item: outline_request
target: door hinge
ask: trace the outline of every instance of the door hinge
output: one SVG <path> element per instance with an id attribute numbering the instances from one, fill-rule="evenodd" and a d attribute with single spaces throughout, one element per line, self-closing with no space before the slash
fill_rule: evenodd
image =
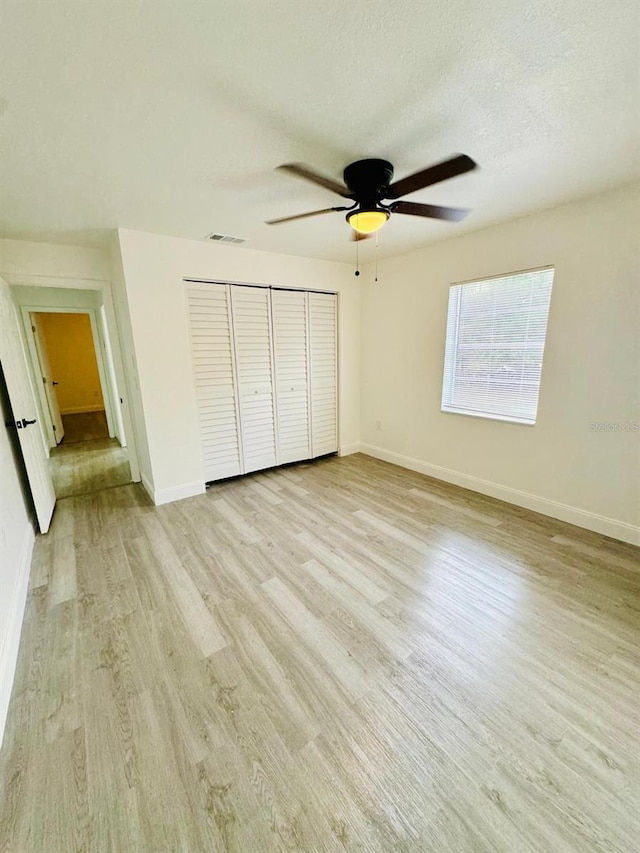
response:
<path id="1" fill-rule="evenodd" d="M 47 381 L 46 377 L 43 376 L 42 378 L 43 384 L 47 385 Z"/>

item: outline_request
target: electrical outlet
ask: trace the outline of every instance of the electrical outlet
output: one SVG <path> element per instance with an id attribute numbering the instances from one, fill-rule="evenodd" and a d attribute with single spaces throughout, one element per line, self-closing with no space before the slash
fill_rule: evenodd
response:
<path id="1" fill-rule="evenodd" d="M 377 431 L 381 431 L 382 429 L 382 424 L 381 420 L 377 420 L 376 423 L 376 429 Z"/>

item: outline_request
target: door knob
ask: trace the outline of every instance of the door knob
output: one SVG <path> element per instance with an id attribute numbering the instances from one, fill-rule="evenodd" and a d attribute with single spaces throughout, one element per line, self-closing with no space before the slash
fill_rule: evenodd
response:
<path id="1" fill-rule="evenodd" d="M 60 383 L 57 381 L 53 381 L 52 379 L 52 385 L 54 386 L 56 386 Z"/>
<path id="2" fill-rule="evenodd" d="M 25 428 L 28 426 L 36 423 L 36 419 L 30 420 L 29 420 L 25 418 L 21 418 L 23 419 L 17 421 L 15 426 L 19 429 Z"/>

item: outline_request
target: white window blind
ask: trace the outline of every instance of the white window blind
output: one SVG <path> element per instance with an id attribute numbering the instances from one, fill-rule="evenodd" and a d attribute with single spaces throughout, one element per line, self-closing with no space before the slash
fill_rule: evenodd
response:
<path id="1" fill-rule="evenodd" d="M 554 271 L 552 267 L 450 286 L 441 410 L 531 424 L 535 424 L 548 316 Z"/>

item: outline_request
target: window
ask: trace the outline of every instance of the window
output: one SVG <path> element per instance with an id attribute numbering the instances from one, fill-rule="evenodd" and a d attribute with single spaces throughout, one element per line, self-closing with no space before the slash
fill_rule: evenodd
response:
<path id="1" fill-rule="evenodd" d="M 450 286 L 442 399 L 442 411 L 466 414 L 530 424 L 535 424 L 548 315 L 554 272 L 553 268 L 545 268 Z"/>

